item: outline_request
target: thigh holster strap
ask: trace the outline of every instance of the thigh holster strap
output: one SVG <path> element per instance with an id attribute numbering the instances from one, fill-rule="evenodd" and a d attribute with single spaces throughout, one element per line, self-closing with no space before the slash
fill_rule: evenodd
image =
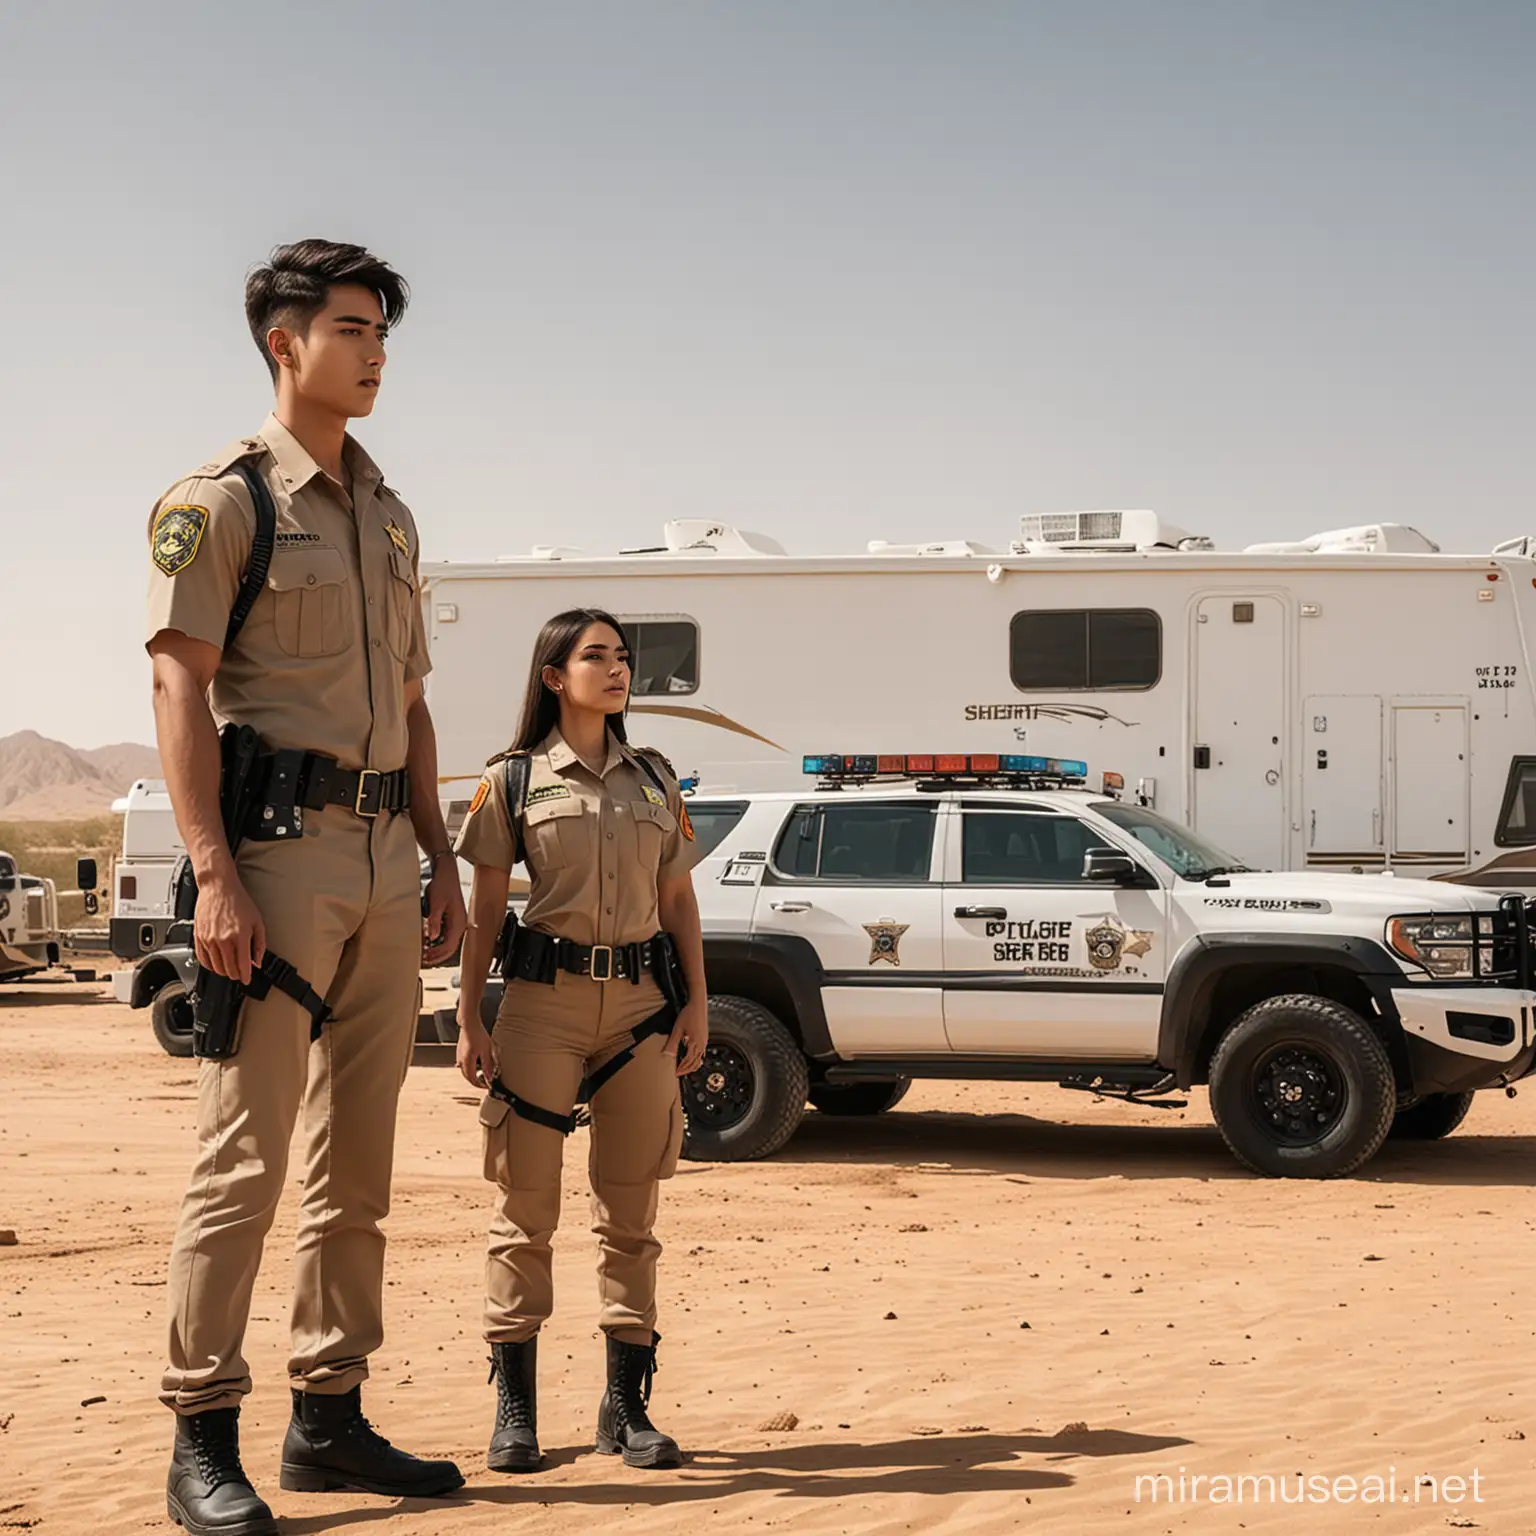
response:
<path id="1" fill-rule="evenodd" d="M 497 1076 L 491 1080 L 489 1091 L 492 1096 L 508 1104 L 513 1112 L 531 1122 L 557 1131 L 566 1136 L 572 1133 L 579 1123 L 577 1112 L 562 1116 L 529 1101 L 511 1092 Z"/>
<path id="2" fill-rule="evenodd" d="M 273 988 L 290 997 L 308 1012 L 311 1018 L 311 1041 L 318 1039 L 331 1011 L 323 998 L 291 963 L 269 951 L 265 954 L 261 965 L 253 969 L 251 982 L 246 989 L 250 996 L 259 1001 L 265 998 Z"/>

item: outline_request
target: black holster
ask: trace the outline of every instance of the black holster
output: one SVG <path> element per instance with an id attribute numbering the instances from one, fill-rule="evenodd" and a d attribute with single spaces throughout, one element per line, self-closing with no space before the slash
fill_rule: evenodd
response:
<path id="1" fill-rule="evenodd" d="M 317 1038 L 330 1010 L 305 979 L 287 961 L 269 951 L 247 984 L 221 975 L 199 964 L 190 999 L 194 1011 L 193 1044 L 195 1057 L 224 1060 L 235 1055 L 239 1047 L 241 1014 L 246 996 L 262 1001 L 275 986 L 311 1013 L 311 1038 Z M 261 741 L 251 726 L 227 724 L 221 731 L 220 814 L 231 855 L 235 853 L 250 822 L 262 787 L 260 780 Z M 174 912 L 185 943 L 192 942 L 191 930 L 198 894 L 190 860 L 184 855 L 173 876 Z"/>
<path id="2" fill-rule="evenodd" d="M 662 933 L 658 938 L 661 954 L 653 973 L 663 997 L 674 1012 L 679 1013 L 686 1007 L 689 1000 L 689 990 L 676 945 L 670 933 Z"/>

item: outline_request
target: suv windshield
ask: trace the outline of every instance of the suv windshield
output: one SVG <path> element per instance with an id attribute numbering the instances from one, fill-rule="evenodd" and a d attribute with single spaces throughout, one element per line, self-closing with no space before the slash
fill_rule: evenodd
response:
<path id="1" fill-rule="evenodd" d="M 1177 874 L 1187 879 L 1202 880 L 1214 874 L 1241 871 L 1247 869 L 1230 854 L 1186 828 L 1163 818 L 1151 810 L 1117 801 L 1095 802 L 1091 808 L 1108 822 L 1128 833 Z"/>

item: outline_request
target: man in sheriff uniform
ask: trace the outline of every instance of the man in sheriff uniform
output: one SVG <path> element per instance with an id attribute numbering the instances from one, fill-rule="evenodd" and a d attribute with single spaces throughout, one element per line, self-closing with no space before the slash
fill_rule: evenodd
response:
<path id="1" fill-rule="evenodd" d="M 463 1482 L 452 1462 L 425 1462 L 392 1448 L 363 1417 L 359 1389 L 383 1334 L 382 1273 L 398 1093 L 409 1063 L 418 1009 L 419 967 L 453 953 L 466 921 L 455 864 L 438 807 L 436 743 L 421 684 L 429 667 L 418 590 L 418 536 L 410 513 L 345 427 L 371 411 L 382 376 L 387 328 L 404 313 L 408 289 L 395 271 L 360 247 L 313 240 L 279 248 L 247 281 L 246 317 L 276 383 L 276 409 L 256 435 L 237 441 L 163 496 L 151 518 L 148 635 L 159 746 L 173 807 L 199 886 L 194 935 L 199 961 L 215 973 L 247 982 L 269 949 L 299 971 L 330 1008 L 319 1030 L 300 1003 L 278 991 L 244 1002 L 235 1054 L 200 1065 L 197 1158 L 174 1242 L 169 1275 L 170 1346 L 161 1399 L 178 1414 L 167 1501 L 171 1518 L 191 1532 L 263 1536 L 278 1529 L 240 1467 L 238 1407 L 253 1383 L 241 1350 L 260 1253 L 285 1181 L 289 1141 L 302 1109 L 303 1198 L 298 1227 L 289 1375 L 294 1410 L 282 1452 L 281 1487 L 294 1491 L 355 1490 L 395 1496 L 443 1495 Z M 233 857 L 221 822 L 219 721 L 254 727 L 263 753 L 290 752 L 296 771 L 266 774 L 265 801 Z M 275 541 L 265 582 L 227 650 L 226 633 L 252 555 L 257 513 L 241 467 L 258 474 L 276 510 Z M 424 938 L 417 845 L 433 860 Z"/>

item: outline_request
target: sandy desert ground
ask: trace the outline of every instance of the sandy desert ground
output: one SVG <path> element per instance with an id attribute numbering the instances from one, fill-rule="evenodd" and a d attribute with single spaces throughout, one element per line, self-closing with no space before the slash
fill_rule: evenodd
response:
<path id="1" fill-rule="evenodd" d="M 1157 1113 L 1034 1087 L 919 1083 L 897 1111 L 874 1122 L 810 1117 L 787 1151 L 762 1165 L 685 1165 L 664 1194 L 662 1358 L 653 1413 L 691 1452 L 678 1472 L 633 1473 L 590 1449 L 602 1369 L 583 1184 L 585 1131 L 569 1150 L 566 1228 L 557 1243 L 558 1316 L 544 1338 L 541 1428 L 550 1470 L 529 1479 L 498 1478 L 482 1466 L 492 1404 L 477 1322 L 487 1191 L 481 1182 L 473 1097 L 436 1048 L 420 1052 L 404 1093 L 388 1277 L 390 1335 L 365 1397 L 374 1418 L 398 1444 L 457 1457 L 469 1477 L 463 1496 L 438 1505 L 282 1494 L 277 1487 L 293 1199 L 278 1216 L 247 1345 L 258 1383 L 243 1418 L 247 1466 L 291 1533 L 377 1529 L 391 1533 L 721 1530 L 1040 1532 L 1536 1530 L 1536 1084 L 1513 1100 L 1484 1094 L 1464 1129 L 1443 1144 L 1390 1145 L 1360 1178 L 1330 1184 L 1260 1182 L 1231 1162 L 1197 1094 L 1186 1111 Z M 38 980 L 0 988 L 0 1229 L 15 1229 L 16 1245 L 0 1247 L 0 1529 L 66 1533 L 169 1532 L 162 1491 L 170 1423 L 153 1398 L 161 1364 L 164 1254 L 190 1155 L 194 1064 L 168 1059 L 104 985 Z M 1440 1500 L 1419 1477 L 1467 1480 Z M 1170 1476 L 1158 1502 L 1137 1477 Z"/>

